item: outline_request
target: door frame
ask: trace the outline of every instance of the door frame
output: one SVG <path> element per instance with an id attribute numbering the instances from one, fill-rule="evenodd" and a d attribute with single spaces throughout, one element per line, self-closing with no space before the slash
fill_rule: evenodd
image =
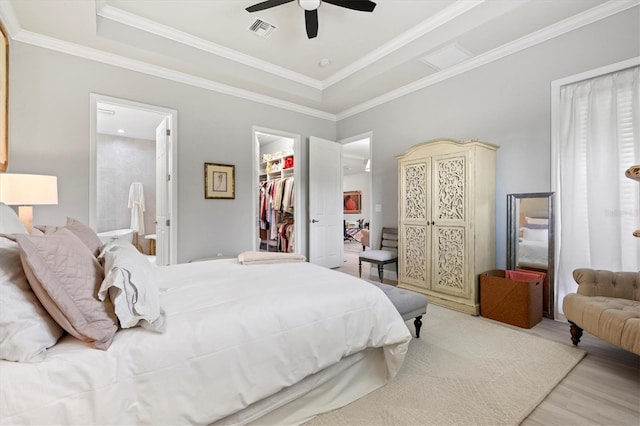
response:
<path id="1" fill-rule="evenodd" d="M 373 163 L 373 131 L 369 131 L 351 137 L 340 139 L 338 142 L 343 145 L 364 139 L 369 139 L 369 153 L 370 167 L 368 183 L 369 187 L 369 210 L 370 214 L 369 223 L 369 227 L 370 249 L 376 249 L 379 247 L 375 247 L 375 242 L 379 241 L 378 235 L 374 230 L 375 218 L 374 220 L 375 215 L 373 198 L 374 198 L 373 185 L 373 172 L 374 168 Z M 344 171 L 343 176 L 344 178 Z"/>
<path id="2" fill-rule="evenodd" d="M 94 93 L 90 93 L 90 109 L 89 113 L 90 121 L 89 150 L 89 225 L 95 229 L 97 217 L 97 103 L 103 103 L 162 114 L 168 118 L 171 131 L 171 147 L 168 153 L 169 157 L 169 167 L 171 178 L 168 187 L 168 209 L 171 221 L 169 243 L 169 264 L 176 264 L 178 257 L 177 249 L 178 223 L 177 194 L 178 183 L 177 150 L 178 119 L 176 110 L 129 100 Z"/>
<path id="3" fill-rule="evenodd" d="M 283 131 L 253 125 L 252 130 L 252 215 L 253 219 L 252 234 L 253 242 L 251 246 L 255 250 L 259 250 L 259 218 L 258 211 L 259 187 L 257 184 L 259 181 L 260 149 L 256 133 L 262 133 L 279 136 L 286 138 L 293 139 L 294 163 L 294 229 L 295 237 L 294 252 L 300 254 L 305 254 L 306 240 L 306 226 L 304 226 L 302 206 L 302 161 L 300 149 L 301 135 Z"/>

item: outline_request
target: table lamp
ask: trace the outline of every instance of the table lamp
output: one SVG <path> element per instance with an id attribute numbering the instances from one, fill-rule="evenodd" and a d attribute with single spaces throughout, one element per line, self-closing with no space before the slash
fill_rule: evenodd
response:
<path id="1" fill-rule="evenodd" d="M 8 205 L 19 205 L 19 218 L 29 234 L 32 230 L 33 216 L 32 205 L 49 205 L 58 203 L 57 188 L 57 177 L 55 176 L 26 174 L 0 173 L 0 201 Z"/>

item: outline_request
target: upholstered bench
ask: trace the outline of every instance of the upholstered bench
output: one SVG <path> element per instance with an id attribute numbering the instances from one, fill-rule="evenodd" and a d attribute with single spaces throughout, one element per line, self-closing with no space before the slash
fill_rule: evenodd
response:
<path id="1" fill-rule="evenodd" d="M 426 296 L 415 292 L 395 287 L 391 285 L 371 282 L 374 285 L 381 289 L 387 296 L 399 312 L 402 318 L 406 321 L 414 319 L 416 338 L 420 338 L 420 329 L 422 325 L 422 315 L 426 314 L 428 300 Z"/>

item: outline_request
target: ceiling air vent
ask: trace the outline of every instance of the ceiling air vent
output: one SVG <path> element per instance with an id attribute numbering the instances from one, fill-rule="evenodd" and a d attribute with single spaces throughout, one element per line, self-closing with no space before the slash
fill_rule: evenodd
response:
<path id="1" fill-rule="evenodd" d="M 471 58 L 473 55 L 467 50 L 457 43 L 453 43 L 442 48 L 422 58 L 421 61 L 437 70 L 442 70 L 451 67 Z"/>
<path id="2" fill-rule="evenodd" d="M 250 31 L 261 37 L 266 38 L 277 28 L 273 25 L 260 19 L 256 19 L 256 20 L 249 28 Z"/>

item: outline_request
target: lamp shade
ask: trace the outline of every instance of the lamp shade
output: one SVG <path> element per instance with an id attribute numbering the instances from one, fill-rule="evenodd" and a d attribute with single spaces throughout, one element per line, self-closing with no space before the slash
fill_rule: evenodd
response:
<path id="1" fill-rule="evenodd" d="M 0 173 L 0 201 L 8 205 L 18 205 L 23 206 L 54 204 L 58 204 L 57 181 L 57 176 L 40 175 Z"/>

